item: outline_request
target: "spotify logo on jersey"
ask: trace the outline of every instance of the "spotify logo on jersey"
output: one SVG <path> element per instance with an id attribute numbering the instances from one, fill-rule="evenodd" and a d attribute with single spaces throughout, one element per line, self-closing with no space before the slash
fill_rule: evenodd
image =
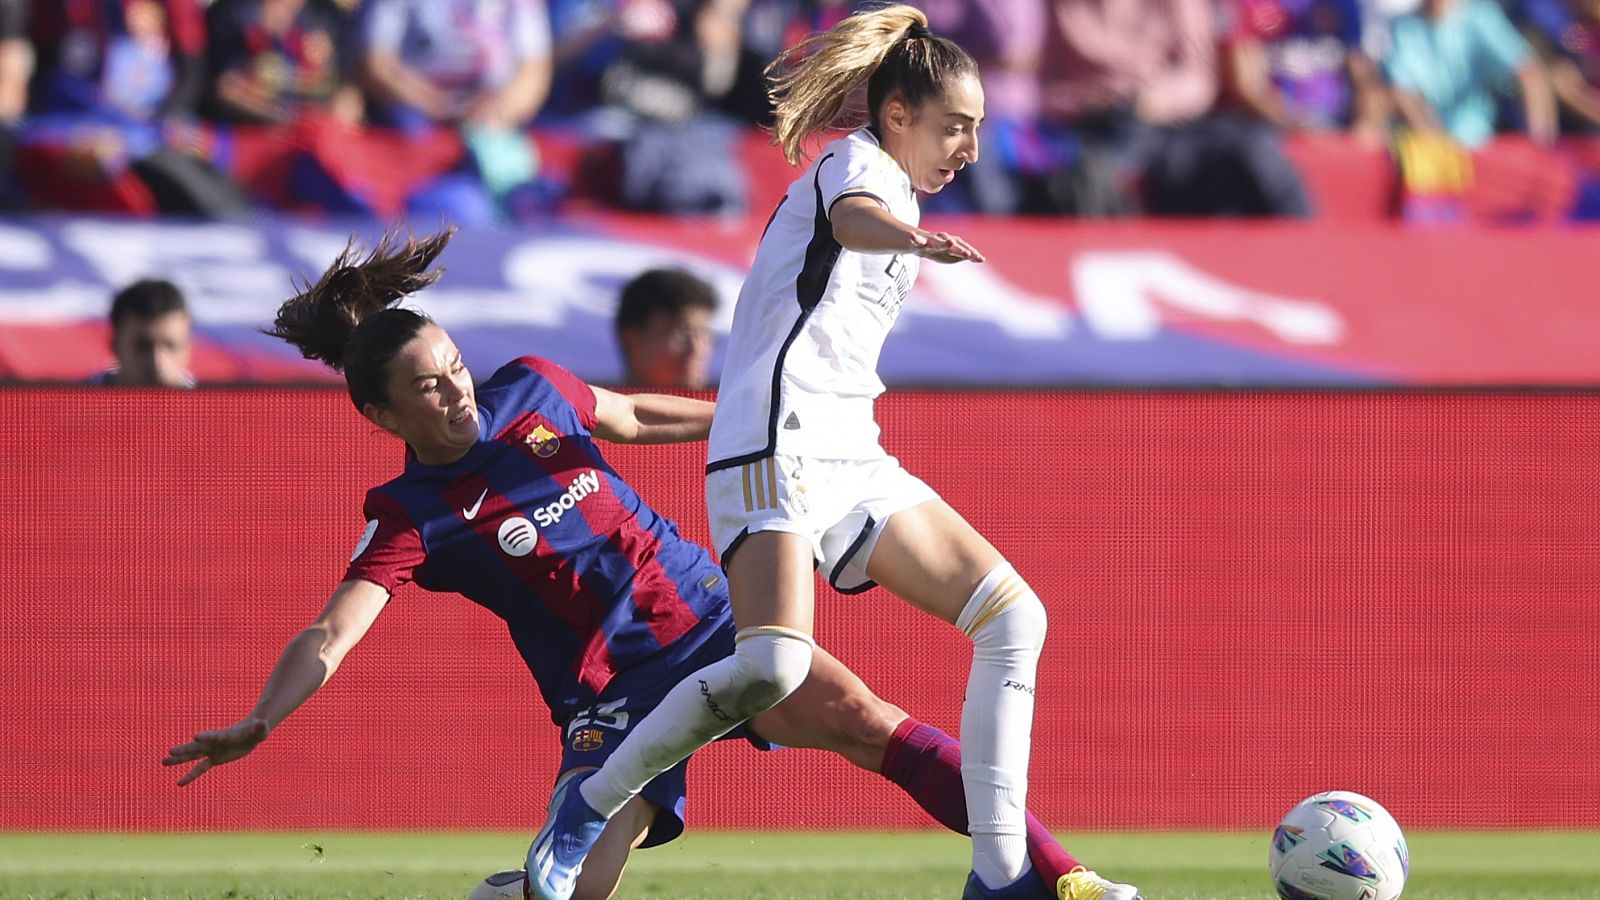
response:
<path id="1" fill-rule="evenodd" d="M 531 553 L 537 542 L 537 535 L 533 523 L 526 518 L 518 516 L 509 518 L 502 523 L 498 530 L 499 543 L 504 552 L 514 557 L 522 557 Z"/>

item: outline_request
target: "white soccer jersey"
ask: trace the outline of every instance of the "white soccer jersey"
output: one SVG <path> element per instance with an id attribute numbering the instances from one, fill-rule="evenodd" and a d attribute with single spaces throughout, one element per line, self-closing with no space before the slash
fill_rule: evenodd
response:
<path id="1" fill-rule="evenodd" d="M 881 349 L 915 278 L 921 258 L 913 253 L 862 253 L 842 248 L 834 239 L 829 214 L 836 201 L 853 195 L 877 198 L 895 218 L 914 226 L 920 222 L 919 206 L 907 173 L 885 152 L 870 128 L 862 128 L 827 145 L 802 177 L 793 183 L 773 214 L 737 300 L 709 443 L 709 472 L 781 453 L 813 458 L 865 459 L 883 456 L 872 403 L 885 389 L 876 372 Z"/>

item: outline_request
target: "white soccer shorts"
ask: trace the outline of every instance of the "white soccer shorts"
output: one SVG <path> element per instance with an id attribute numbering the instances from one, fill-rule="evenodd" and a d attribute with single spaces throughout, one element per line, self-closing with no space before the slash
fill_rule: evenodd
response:
<path id="1" fill-rule="evenodd" d="M 875 586 L 866 573 L 867 563 L 888 519 L 896 513 L 939 497 L 925 482 L 905 471 L 892 455 L 866 460 L 830 460 L 778 455 L 710 473 L 706 482 L 708 517 L 715 545 L 724 561 L 750 533 L 780 531 L 800 535 L 810 542 L 815 560 L 830 584 L 843 593 L 859 593 Z"/>

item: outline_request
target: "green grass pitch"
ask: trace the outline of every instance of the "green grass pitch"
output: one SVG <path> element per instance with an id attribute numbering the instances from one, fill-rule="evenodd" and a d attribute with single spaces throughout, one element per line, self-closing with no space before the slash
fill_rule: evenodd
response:
<path id="1" fill-rule="evenodd" d="M 147 835 L 0 833 L 0 898 L 220 898 L 224 900 L 277 900 L 281 898 L 463 898 L 485 874 L 518 864 L 530 836 L 504 833 L 305 833 Z M 690 833 L 672 845 L 635 853 L 620 898 L 957 898 L 968 867 L 966 840 L 939 832 L 893 833 Z M 1417 832 L 1407 834 L 1414 859 L 1407 900 L 1491 898 L 1600 898 L 1600 832 Z M 1273 896 L 1266 874 L 1266 833 L 1117 833 L 1063 836 L 1065 845 L 1106 873 L 1138 883 L 1150 900 L 1265 900 Z"/>

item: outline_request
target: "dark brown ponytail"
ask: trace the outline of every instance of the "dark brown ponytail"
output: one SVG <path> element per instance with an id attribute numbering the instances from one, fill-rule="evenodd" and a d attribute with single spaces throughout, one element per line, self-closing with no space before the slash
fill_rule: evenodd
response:
<path id="1" fill-rule="evenodd" d="M 294 344 L 306 358 L 319 360 L 345 374 L 351 397 L 359 410 L 369 403 L 387 403 L 386 379 L 388 362 L 432 319 L 412 310 L 391 308 L 400 300 L 434 283 L 443 273 L 443 269 L 429 269 L 455 233 L 453 227 L 422 240 L 390 230 L 363 259 L 353 239 L 315 283 L 307 283 L 303 291 L 281 305 L 272 326 L 262 332 Z"/>

